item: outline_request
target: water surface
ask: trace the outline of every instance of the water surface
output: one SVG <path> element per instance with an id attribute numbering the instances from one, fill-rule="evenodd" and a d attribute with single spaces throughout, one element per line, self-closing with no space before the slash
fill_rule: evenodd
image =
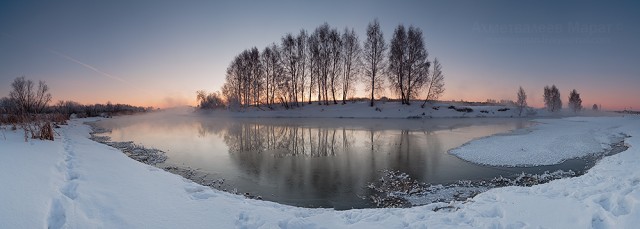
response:
<path id="1" fill-rule="evenodd" d="M 131 141 L 165 151 L 169 159 L 159 167 L 174 166 L 194 169 L 212 179 L 226 179 L 222 188 L 260 196 L 264 199 L 290 205 L 308 207 L 326 207 L 342 209 L 372 207 L 365 197 L 369 195 L 366 185 L 378 179 L 383 169 L 399 170 L 422 182 L 437 184 L 451 183 L 460 180 L 473 180 L 512 175 L 520 172 L 537 173 L 547 170 L 556 170 L 554 166 L 523 168 L 486 167 L 467 162 L 447 153 L 451 149 L 459 146 L 473 139 L 523 128 L 534 124 L 526 119 L 476 118 L 454 119 L 312 119 L 263 118 L 259 119 L 239 118 L 220 118 L 191 113 L 160 113 L 119 117 L 102 121 L 97 124 L 113 129 L 109 135 L 113 141 Z M 569 162 L 563 167 L 584 167 L 582 162 Z"/>

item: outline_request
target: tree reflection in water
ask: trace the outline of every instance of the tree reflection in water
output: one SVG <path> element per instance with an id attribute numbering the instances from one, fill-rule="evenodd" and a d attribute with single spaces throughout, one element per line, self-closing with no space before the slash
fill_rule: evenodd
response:
<path id="1" fill-rule="evenodd" d="M 440 119 L 436 120 L 334 119 L 242 119 L 205 117 L 196 115 L 172 116 L 165 117 L 158 114 L 158 119 L 141 116 L 109 120 L 112 140 L 131 141 L 148 146 L 166 150 L 168 158 L 166 165 L 196 169 L 214 179 L 224 178 L 227 189 L 259 195 L 264 199 L 297 206 L 314 207 L 333 207 L 339 209 L 358 208 L 371 206 L 370 201 L 359 198 L 370 195 L 367 184 L 378 179 L 384 169 L 404 172 L 423 183 L 444 183 L 498 175 L 499 170 L 470 164 L 448 154 L 447 150 L 459 146 L 472 139 L 527 126 L 528 121 L 513 119 Z"/>
<path id="2" fill-rule="evenodd" d="M 253 188 L 246 184 L 247 192 L 258 193 L 267 199 L 274 193 L 280 194 L 278 201 L 302 206 L 317 205 L 331 207 L 338 207 L 343 198 L 351 198 L 351 206 L 361 206 L 364 202 L 353 204 L 353 197 L 369 195 L 364 188 L 368 183 L 376 180 L 383 169 L 397 170 L 402 171 L 423 182 L 437 182 L 441 180 L 455 180 L 446 174 L 454 167 L 465 163 L 445 152 L 471 139 L 463 134 L 457 137 L 455 132 L 469 127 L 474 128 L 476 123 L 464 120 L 450 123 L 426 123 L 422 121 L 395 121 L 402 124 L 395 128 L 388 125 L 370 125 L 379 121 L 353 126 L 348 125 L 316 123 L 299 120 L 286 123 L 276 123 L 242 119 L 221 123 L 210 123 L 211 127 L 200 128 L 218 133 L 224 140 L 233 163 L 242 170 L 248 182 L 253 182 Z M 492 131 L 507 131 L 515 126 L 509 125 Z M 453 135 L 461 140 L 445 136 L 448 140 L 443 143 L 440 139 L 444 135 Z M 336 194 L 343 194 L 350 193 L 350 197 Z"/>

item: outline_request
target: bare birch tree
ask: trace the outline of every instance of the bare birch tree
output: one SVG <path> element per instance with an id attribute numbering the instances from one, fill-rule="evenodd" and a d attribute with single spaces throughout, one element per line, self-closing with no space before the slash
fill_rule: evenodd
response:
<path id="1" fill-rule="evenodd" d="M 405 84 L 404 86 L 406 72 L 407 46 L 407 35 L 405 29 L 403 25 L 398 25 L 394 31 L 393 37 L 390 42 L 390 48 L 388 60 L 388 74 L 390 86 L 392 90 L 399 96 L 402 104 L 405 104 L 406 99 L 405 90 Z"/>
<path id="2" fill-rule="evenodd" d="M 428 53 L 424 44 L 422 32 L 418 27 L 410 26 L 407 33 L 407 44 L 406 77 L 405 76 L 406 82 L 402 85 L 406 85 L 405 93 L 405 104 L 409 105 L 411 100 L 416 97 L 424 86 L 429 80 L 429 68 L 431 64 L 427 59 L 428 57 Z"/>
<path id="3" fill-rule="evenodd" d="M 576 91 L 578 90 L 573 89 L 570 93 L 569 97 L 569 101 L 568 106 L 575 112 L 581 111 L 583 107 L 582 106 L 582 101 L 580 97 L 580 94 Z"/>
<path id="4" fill-rule="evenodd" d="M 332 99 L 334 104 L 337 104 L 336 94 L 336 90 L 338 89 L 340 83 L 340 79 L 342 68 L 341 64 L 342 62 L 342 45 L 343 43 L 340 35 L 336 28 L 330 30 L 329 37 L 329 57 L 330 69 L 329 73 L 330 83 L 330 88 Z"/>
<path id="5" fill-rule="evenodd" d="M 374 96 L 376 90 L 381 90 L 383 81 L 382 74 L 384 68 L 385 70 L 386 63 L 384 59 L 387 48 L 378 20 L 376 18 L 374 21 L 368 24 L 367 31 L 367 38 L 364 42 L 363 63 L 364 70 L 365 82 L 367 82 L 367 89 L 370 93 L 370 106 L 374 107 Z"/>
<path id="6" fill-rule="evenodd" d="M 522 113 L 527 106 L 527 96 L 523 88 L 520 86 L 518 91 L 517 94 L 517 100 L 516 104 L 518 111 L 518 115 L 522 117 Z"/>
<path id="7" fill-rule="evenodd" d="M 307 59 L 308 51 L 307 44 L 308 36 L 306 30 L 302 29 L 296 38 L 297 53 L 298 59 L 298 74 L 297 87 L 299 92 L 299 96 L 296 92 L 296 102 L 299 97 L 303 106 L 304 100 L 308 68 Z"/>
<path id="8" fill-rule="evenodd" d="M 346 100 L 348 99 L 348 95 L 354 86 L 354 80 L 355 76 L 359 71 L 359 66 L 361 50 L 358 37 L 354 30 L 355 29 L 351 29 L 345 28 L 344 32 L 342 36 L 343 44 L 343 67 L 342 90 L 342 104 L 346 104 Z"/>
<path id="9" fill-rule="evenodd" d="M 423 109 L 426 104 L 429 101 L 437 100 L 445 91 L 444 76 L 441 65 L 438 59 L 436 57 L 433 62 L 433 70 L 432 75 L 429 80 L 427 87 L 427 94 L 424 102 L 422 105 Z"/>

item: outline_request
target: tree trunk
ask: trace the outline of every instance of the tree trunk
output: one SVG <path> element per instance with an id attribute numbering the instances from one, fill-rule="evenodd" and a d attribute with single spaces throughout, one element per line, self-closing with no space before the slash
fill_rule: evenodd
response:
<path id="1" fill-rule="evenodd" d="M 374 95 L 375 83 L 374 78 L 375 80 L 375 74 L 374 72 L 372 77 L 371 84 L 371 89 L 370 106 L 373 107 L 374 105 Z"/>

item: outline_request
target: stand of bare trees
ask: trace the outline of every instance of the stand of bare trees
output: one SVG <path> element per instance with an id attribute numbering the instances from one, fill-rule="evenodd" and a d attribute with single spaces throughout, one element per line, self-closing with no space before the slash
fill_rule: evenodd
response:
<path id="1" fill-rule="evenodd" d="M 426 93 L 426 100 L 437 99 L 444 91 L 443 75 L 439 64 L 435 67 L 433 77 L 428 76 L 431 63 L 427 60 L 428 54 L 425 48 L 421 29 L 411 26 L 406 32 L 401 24 L 397 29 L 392 44 L 392 53 L 387 56 L 387 47 L 377 19 L 367 25 L 367 37 L 362 46 L 354 29 L 346 28 L 341 32 L 325 23 L 319 26 L 309 34 L 303 29 L 297 35 L 287 34 L 282 37 L 279 44 L 273 43 L 260 52 L 255 48 L 245 50 L 235 57 L 227 69 L 226 81 L 222 88 L 222 95 L 228 107 L 242 109 L 251 106 L 272 108 L 276 104 L 280 104 L 286 108 L 301 106 L 306 102 L 311 104 L 314 99 L 321 105 L 337 104 L 340 99 L 344 105 L 354 92 L 357 79 L 361 79 L 370 95 L 370 105 L 374 106 L 374 97 L 383 90 L 384 78 L 387 72 L 394 73 L 389 78 L 394 89 L 398 94 L 404 104 L 410 104 L 410 100 Z M 387 61 L 392 64 L 387 69 Z M 204 96 L 198 94 L 199 99 Z M 423 91 L 426 85 L 427 92 Z"/>
<path id="2" fill-rule="evenodd" d="M 398 25 L 394 32 L 391 42 L 391 48 L 389 56 L 389 81 L 393 87 L 394 91 L 397 93 L 401 100 L 402 104 L 410 104 L 411 99 L 416 97 L 421 88 L 429 82 L 429 68 L 431 64 L 427 59 L 428 55 L 424 44 L 421 30 L 412 26 L 407 31 L 403 25 Z"/>
<path id="3" fill-rule="evenodd" d="M 198 108 L 203 109 L 210 109 L 223 108 L 225 107 L 224 100 L 223 100 L 221 95 L 219 92 L 207 93 L 204 90 L 196 91 L 197 95 Z"/>
<path id="4" fill-rule="evenodd" d="M 337 104 L 336 90 L 338 89 L 341 82 L 343 43 L 342 39 L 337 29 L 331 27 L 326 23 L 317 28 L 310 36 L 308 41 L 309 47 L 309 56 L 308 63 L 310 68 L 311 84 L 317 86 L 317 99 L 318 103 L 328 105 L 330 100 Z M 310 86 L 310 94 L 309 98 L 311 98 L 311 91 L 314 88 Z M 329 96 L 331 93 L 331 99 Z"/>
<path id="5" fill-rule="evenodd" d="M 16 78 L 11 85 L 12 90 L 9 95 L 10 99 L 14 102 L 17 108 L 16 113 L 22 116 L 35 114 L 42 113 L 47 104 L 51 101 L 52 98 L 50 93 L 48 87 L 44 81 L 39 81 L 37 89 L 34 89 L 34 84 L 31 80 L 27 80 L 24 76 Z"/>
<path id="6" fill-rule="evenodd" d="M 553 112 L 557 112 L 561 110 L 562 108 L 562 103 L 559 90 L 558 89 L 555 85 L 551 85 L 553 87 L 545 86 L 544 91 L 544 99 L 545 105 L 548 111 Z"/>
<path id="7" fill-rule="evenodd" d="M 226 83 L 223 87 L 223 92 L 229 101 L 232 101 L 244 107 L 251 105 L 259 105 L 263 82 L 263 69 L 261 64 L 259 52 L 256 47 L 243 51 L 240 55 L 236 56 L 230 65 L 227 69 Z"/>
<path id="8" fill-rule="evenodd" d="M 277 86 L 276 82 L 280 82 L 283 75 L 284 70 L 280 64 L 280 53 L 276 44 L 272 44 L 264 49 L 261 55 L 261 60 L 264 73 L 265 81 L 264 80 L 265 97 L 264 101 L 269 108 L 271 108 L 275 102 L 275 95 L 277 90 Z"/>
<path id="9" fill-rule="evenodd" d="M 1 116 L 9 115 L 8 121 L 14 123 L 14 130 L 18 124 L 24 131 L 25 142 L 30 134 L 32 138 L 36 138 L 44 140 L 53 140 L 54 138 L 52 126 L 50 120 L 43 118 L 41 114 L 45 112 L 48 104 L 52 98 L 48 87 L 44 81 L 38 81 L 38 88 L 34 88 L 34 83 L 23 76 L 15 78 L 11 85 L 11 90 L 9 94 L 9 98 L 1 99 L 4 107 L 3 112 L 8 112 L 5 114 L 0 114 Z"/>

